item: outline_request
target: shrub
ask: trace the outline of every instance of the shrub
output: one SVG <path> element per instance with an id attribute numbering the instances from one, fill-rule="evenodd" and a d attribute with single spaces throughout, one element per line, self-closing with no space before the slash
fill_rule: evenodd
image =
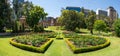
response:
<path id="1" fill-rule="evenodd" d="M 96 20 L 94 24 L 95 31 L 96 29 L 97 31 L 98 29 L 99 33 L 101 32 L 99 31 L 104 31 L 106 28 L 106 23 L 102 20 Z"/>
<path id="2" fill-rule="evenodd" d="M 17 33 L 19 30 L 19 23 L 16 21 L 13 25 L 12 27 L 13 33 Z"/>
<path id="3" fill-rule="evenodd" d="M 58 33 L 56 37 L 56 39 L 63 39 L 64 37 L 63 33 Z"/>
<path id="4" fill-rule="evenodd" d="M 37 25 L 35 25 L 33 29 L 34 32 L 39 32 L 39 29 Z"/>
<path id="5" fill-rule="evenodd" d="M 113 24 L 116 36 L 120 37 L 120 19 L 118 19 L 113 23 L 115 24 Z"/>
<path id="6" fill-rule="evenodd" d="M 70 41 L 70 39 L 65 39 L 66 42 L 67 42 L 67 43 L 70 46 L 71 49 L 74 53 L 88 52 L 88 51 L 93 51 L 96 50 L 106 47 L 110 44 L 110 41 L 108 39 L 105 38 L 100 38 L 101 40 L 97 43 L 96 42 L 93 42 L 93 40 L 89 40 L 90 42 L 92 41 L 92 44 L 93 46 L 86 46 L 86 45 L 82 45 L 82 44 L 80 44 L 80 42 L 77 43 L 80 47 L 77 47 L 74 43 L 75 43 Z M 97 40 L 96 37 L 92 37 L 92 38 L 95 38 Z M 76 40 L 78 40 L 77 38 Z M 81 39 L 83 41 L 83 39 Z M 104 40 L 106 41 L 104 42 Z M 88 40 L 85 40 L 88 41 Z M 96 45 L 96 44 L 98 44 Z M 88 37 L 89 38 L 89 37 Z M 74 41 L 74 40 L 73 41 Z M 76 41 L 77 42 L 77 41 Z M 79 44 L 80 44 L 80 45 Z"/>
<path id="7" fill-rule="evenodd" d="M 44 36 L 48 38 L 55 38 L 57 34 L 53 32 L 54 33 L 48 33 L 41 34 L 39 35 Z"/>
<path id="8" fill-rule="evenodd" d="M 39 31 L 42 32 L 44 31 L 44 27 L 43 26 L 39 26 Z"/>
<path id="9" fill-rule="evenodd" d="M 36 47 L 24 44 L 18 43 L 14 41 L 13 40 L 12 38 L 10 41 L 10 45 L 11 43 L 12 45 L 25 50 L 36 52 L 44 53 L 53 41 L 53 39 L 50 39 L 50 40 L 46 42 L 42 45 L 40 47 Z"/>
<path id="10" fill-rule="evenodd" d="M 43 26 L 39 26 L 35 25 L 33 29 L 34 32 L 43 32 L 44 31 L 44 27 Z"/>
<path id="11" fill-rule="evenodd" d="M 79 36 L 79 35 L 75 33 L 72 33 L 68 34 L 64 34 L 65 36 L 65 38 L 71 38 Z"/>

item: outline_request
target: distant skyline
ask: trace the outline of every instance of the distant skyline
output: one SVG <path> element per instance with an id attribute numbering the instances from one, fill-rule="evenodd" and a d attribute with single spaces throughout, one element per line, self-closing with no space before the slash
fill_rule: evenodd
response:
<path id="1" fill-rule="evenodd" d="M 81 7 L 85 7 L 83 8 L 88 9 L 96 11 L 97 9 L 108 10 L 106 9 L 110 6 L 113 6 L 116 11 L 118 12 L 119 16 L 120 19 L 120 0 L 93 0 L 95 1 L 91 0 L 27 0 L 30 1 L 34 4 L 42 7 L 42 9 L 43 7 L 46 13 L 47 11 L 48 15 L 48 16 L 57 17 L 61 15 L 61 12 L 62 8 L 66 8 L 68 6 Z"/>

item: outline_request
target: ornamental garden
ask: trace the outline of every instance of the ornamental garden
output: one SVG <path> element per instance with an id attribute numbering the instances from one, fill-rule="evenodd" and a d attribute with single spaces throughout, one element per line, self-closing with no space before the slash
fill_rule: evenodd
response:
<path id="1" fill-rule="evenodd" d="M 2 11 L 4 12 L 0 13 L 3 16 L 0 16 L 0 56 L 118 56 L 120 55 L 119 50 L 120 52 L 120 44 L 119 46 L 120 38 L 120 19 L 117 19 L 113 21 L 109 21 L 108 17 L 102 17 L 101 15 L 101 18 L 105 18 L 107 20 L 97 19 L 96 18 L 97 16 L 93 10 L 90 10 L 87 16 L 86 17 L 84 12 L 84 8 L 82 12 L 78 12 L 73 10 L 63 10 L 60 16 L 56 19 L 57 25 L 49 26 L 44 25 L 46 18 L 47 14 L 42 7 L 38 6 L 36 6 L 28 1 L 24 4 L 24 6 L 21 6 L 22 4 L 17 3 L 13 4 L 13 8 L 10 7 L 9 3 L 6 3 L 6 1 L 0 1 L 0 3 L 2 3 L 2 5 L 0 5 L 0 7 L 6 6 L 6 8 L 0 8 L 1 12 Z M 13 19 L 9 17 L 9 15 L 17 17 L 13 20 Z M 11 14 L 10 9 L 15 13 L 15 15 Z M 17 8 L 21 8 L 21 7 L 25 10 L 21 11 Z M 20 18 L 23 17 L 24 17 L 24 20 L 21 22 Z M 7 17 L 5 16 L 3 15 L 7 15 Z M 18 13 L 22 12 L 21 13 L 21 14 Z M 6 19 L 10 18 L 9 19 L 9 20 Z M 7 11 L 4 11 L 5 10 Z M 15 11 L 17 12 L 14 12 Z M 21 15 L 22 13 L 22 16 Z"/>

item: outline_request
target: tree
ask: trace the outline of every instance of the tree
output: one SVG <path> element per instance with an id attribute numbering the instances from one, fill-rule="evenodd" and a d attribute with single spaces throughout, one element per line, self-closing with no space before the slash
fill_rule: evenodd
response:
<path id="1" fill-rule="evenodd" d="M 38 23 L 40 19 L 44 19 L 46 17 L 47 13 L 44 12 L 44 9 L 39 6 L 32 6 L 34 7 L 30 9 L 27 16 L 26 21 L 29 26 L 33 29 L 37 24 L 38 26 Z"/>
<path id="2" fill-rule="evenodd" d="M 80 28 L 86 28 L 87 27 L 85 21 L 85 16 L 84 12 L 80 12 L 79 15 L 79 16 L 81 23 L 80 24 Z"/>
<path id="3" fill-rule="evenodd" d="M 115 31 L 116 36 L 120 37 L 120 19 L 118 19 L 114 22 L 113 26 Z"/>
<path id="4" fill-rule="evenodd" d="M 64 10 L 63 9 L 62 14 L 59 18 L 58 21 L 62 24 L 60 25 L 64 26 L 65 29 L 70 31 L 74 31 L 76 28 L 80 28 L 80 24 L 81 22 L 79 14 L 77 11 L 69 10 Z"/>
<path id="5" fill-rule="evenodd" d="M 86 24 L 89 31 L 90 29 L 90 33 L 93 34 L 93 27 L 96 17 L 96 15 L 94 11 L 90 11 L 88 17 L 86 19 Z"/>
<path id="6" fill-rule="evenodd" d="M 10 22 L 11 21 L 10 18 L 11 13 L 9 0 L 0 0 L 0 32 L 4 32 L 4 27 L 6 26 L 7 22 Z"/>
<path id="7" fill-rule="evenodd" d="M 33 9 L 33 6 L 32 2 L 26 1 L 23 6 L 23 11 L 22 12 L 24 16 L 27 16 L 29 13 L 29 9 L 30 11 L 32 7 Z"/>
<path id="8" fill-rule="evenodd" d="M 22 13 L 23 3 L 22 3 L 17 0 L 13 0 L 13 9 L 15 13 L 15 17 L 17 18 L 14 19 L 18 20 L 19 20 L 19 19 L 22 15 L 21 16 Z"/>
<path id="9" fill-rule="evenodd" d="M 104 31 L 106 28 L 106 23 L 102 20 L 96 20 L 94 24 L 94 29 L 99 31 L 100 34 L 100 31 Z"/>

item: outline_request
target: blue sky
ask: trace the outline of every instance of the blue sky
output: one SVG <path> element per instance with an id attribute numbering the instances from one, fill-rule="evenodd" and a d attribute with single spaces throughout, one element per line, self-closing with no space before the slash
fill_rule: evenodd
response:
<path id="1" fill-rule="evenodd" d="M 50 15 L 47 16 L 51 16 L 56 17 L 60 16 L 61 12 L 61 9 L 67 7 L 65 6 L 70 6 L 83 7 L 87 9 L 94 10 L 95 12 L 98 8 L 101 9 L 106 10 L 109 6 L 113 6 L 115 8 L 119 15 L 120 15 L 120 0 L 30 0 L 28 1 L 32 1 L 33 4 L 38 5 L 44 8 L 45 12 L 46 12 Z"/>

